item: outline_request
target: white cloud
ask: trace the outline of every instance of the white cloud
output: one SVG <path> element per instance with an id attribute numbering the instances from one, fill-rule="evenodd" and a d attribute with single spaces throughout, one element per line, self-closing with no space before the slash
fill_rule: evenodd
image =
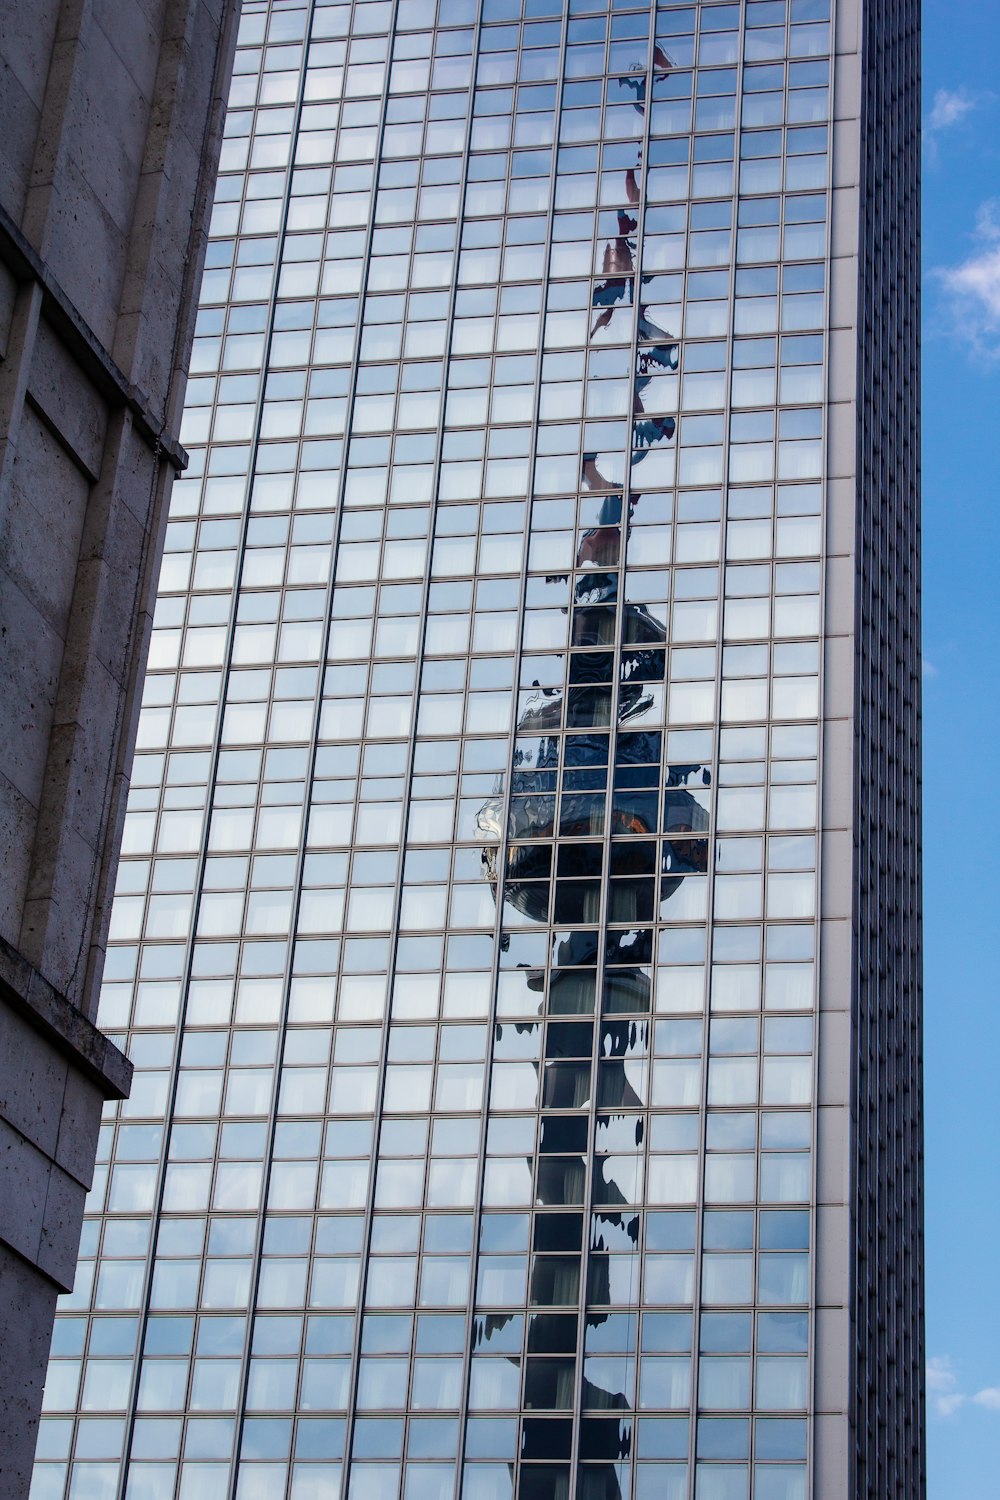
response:
<path id="1" fill-rule="evenodd" d="M 966 1397 L 957 1390 L 958 1381 L 951 1359 L 947 1356 L 939 1356 L 928 1359 L 926 1370 L 927 1392 L 932 1404 L 939 1415 L 946 1417 L 953 1415 L 966 1401 Z"/>
<path id="2" fill-rule="evenodd" d="M 933 273 L 944 289 L 950 304 L 953 332 L 982 354 L 992 357 L 1000 356 L 1000 200 L 990 200 L 979 207 L 974 238 L 977 244 L 971 255 L 954 266 L 939 268 Z"/>
<path id="3" fill-rule="evenodd" d="M 946 1356 L 936 1356 L 928 1359 L 926 1371 L 926 1380 L 928 1391 L 933 1392 L 953 1389 L 957 1380 L 950 1357 Z"/>
<path id="4" fill-rule="evenodd" d="M 925 131 L 934 134 L 946 129 L 958 123 L 978 107 L 979 97 L 972 95 L 964 86 L 954 90 L 941 89 L 936 92 L 931 108 L 926 120 Z"/>
<path id="5" fill-rule="evenodd" d="M 958 1410 L 970 1404 L 992 1411 L 1000 1412 L 1000 1386 L 984 1388 L 970 1396 L 958 1389 L 958 1377 L 951 1359 L 947 1356 L 939 1356 L 928 1359 L 926 1370 L 926 1383 L 928 1398 L 937 1415 L 946 1418 L 953 1416 Z"/>
<path id="6" fill-rule="evenodd" d="M 933 166 L 937 165 L 944 135 L 965 122 L 968 117 L 983 107 L 988 107 L 995 101 L 996 95 L 990 91 L 981 90 L 971 91 L 964 86 L 953 89 L 938 89 L 924 117 L 923 128 L 923 146 L 928 163 Z"/>

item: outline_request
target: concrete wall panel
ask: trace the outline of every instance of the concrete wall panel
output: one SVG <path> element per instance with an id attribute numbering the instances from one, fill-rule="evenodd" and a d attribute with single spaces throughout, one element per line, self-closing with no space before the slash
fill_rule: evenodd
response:
<path id="1" fill-rule="evenodd" d="M 0 836 L 5 850 L 0 892 L 0 1493 L 8 1500 L 26 1497 L 55 1295 L 72 1282 L 85 1194 L 91 1179 L 102 1100 L 125 1092 L 131 1070 L 85 1019 L 95 1013 L 165 512 L 173 475 L 186 461 L 176 436 L 235 33 L 234 0 L 7 0 L 0 24 L 0 538 L 0 624 L 5 712 L 0 717 Z"/>

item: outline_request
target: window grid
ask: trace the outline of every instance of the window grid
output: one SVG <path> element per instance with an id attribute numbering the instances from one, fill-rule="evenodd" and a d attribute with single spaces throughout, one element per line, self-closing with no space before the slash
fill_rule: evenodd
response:
<path id="1" fill-rule="evenodd" d="M 178 910 L 184 906 L 182 902 L 158 901 L 159 896 L 168 897 L 174 894 L 167 888 L 161 890 L 157 888 L 155 883 L 160 877 L 154 874 L 154 885 L 153 889 L 147 898 L 149 903 L 146 909 L 147 917 L 147 936 L 155 936 L 156 934 L 148 930 L 148 921 L 152 918 L 164 925 L 158 930 L 164 936 L 168 937 L 175 929 L 178 919 Z M 126 1161 L 124 1151 L 142 1150 L 147 1151 L 152 1149 L 153 1136 L 149 1135 L 145 1137 L 133 1134 L 128 1139 L 126 1146 L 122 1148 L 122 1151 L 117 1159 L 119 1166 L 126 1166 Z M 192 652 L 196 655 L 207 651 L 210 658 L 211 652 L 218 649 L 217 644 L 213 644 L 213 640 L 217 640 L 217 637 L 192 635 Z M 714 691 L 717 695 L 722 689 L 724 671 L 723 667 L 721 641 L 721 636 L 717 636 L 717 642 Z M 217 629 L 218 627 L 208 622 L 202 614 L 199 617 L 200 624 L 193 616 L 189 627 L 189 631 L 203 631 L 207 629 L 210 632 Z M 405 877 L 404 868 L 401 863 L 396 873 L 395 886 L 396 894 L 393 901 L 398 901 L 402 894 Z M 605 903 L 610 893 L 608 886 L 609 878 L 609 872 L 605 870 L 601 877 L 602 883 L 600 887 L 600 898 L 603 909 Z M 142 982 L 149 988 L 155 985 L 159 985 L 161 991 L 165 991 L 169 987 L 172 982 L 169 978 L 163 977 L 158 980 L 150 978 Z M 272 890 L 278 892 L 289 888 L 279 881 L 276 885 L 273 881 L 269 884 L 265 878 L 263 884 L 256 889 L 266 893 Z M 273 448 L 280 447 L 280 440 L 276 438 L 273 443 L 270 439 L 265 438 L 262 431 L 261 438 L 261 452 Z M 722 777 L 721 773 L 723 765 L 713 758 L 712 762 L 713 768 L 713 774 L 716 775 L 716 783 L 721 789 Z M 145 1039 L 141 1029 L 137 1034 L 137 1042 L 150 1043 L 161 1033 L 145 1033 Z M 165 996 L 159 994 L 150 994 L 146 999 L 141 1002 L 148 1007 L 155 1007 L 159 1000 Z M 173 751 L 172 754 L 176 756 L 187 754 L 193 758 L 197 756 L 200 752 L 193 750 L 185 750 L 181 748 Z M 421 623 L 418 627 L 418 639 L 424 628 L 423 622 L 431 617 L 425 611 L 421 611 L 418 616 Z M 134 1131 L 146 1128 L 142 1126 L 123 1123 L 119 1130 L 123 1133 L 129 1130 Z M 249 913 L 255 909 L 253 905 L 253 890 L 247 896 L 246 917 L 249 917 Z M 168 813 L 173 810 L 183 812 L 183 807 L 172 808 L 164 806 L 160 814 L 161 822 L 165 819 Z M 492 394 L 499 389 L 493 382 L 492 377 L 487 388 L 488 395 L 492 400 Z M 597 1076 L 596 1061 L 591 1054 L 592 1085 Z M 723 429 L 722 446 L 724 453 L 729 440 L 728 429 Z M 156 1049 L 146 1046 L 146 1052 L 149 1060 L 155 1062 L 155 1055 Z M 216 524 L 215 522 L 207 519 L 201 522 L 202 531 L 205 533 L 207 528 Z M 352 865 L 364 851 L 366 846 L 362 844 L 357 846 L 357 852 L 353 858 Z M 258 1264 L 260 1258 L 258 1252 L 251 1252 L 250 1258 L 251 1264 Z M 245 547 L 243 544 L 239 544 L 237 548 L 238 553 L 246 551 L 248 554 L 255 549 Z M 287 414 L 282 411 L 276 412 L 276 419 L 283 421 L 287 420 Z M 414 731 L 411 730 L 408 743 L 413 747 L 417 746 L 414 736 Z M 299 888 L 299 882 L 297 878 L 292 880 L 291 889 L 293 893 Z M 261 1159 L 265 1161 L 269 1160 L 271 1154 L 269 1149 L 265 1149 Z M 445 510 L 451 509 L 452 507 L 439 504 L 437 508 L 438 515 Z M 258 821 L 256 826 L 259 830 L 261 826 L 259 819 L 263 816 L 263 808 L 260 813 L 254 814 Z M 122 1120 L 131 1119 L 128 1110 L 122 1110 Z M 721 14 L 724 7 L 711 7 L 712 12 Z M 582 1301 L 580 1303 L 580 1315 L 581 1321 L 584 1321 L 584 1315 L 583 1311 L 584 1305 Z M 732 349 L 731 336 L 731 332 L 727 337 L 727 349 Z M 693 226 L 685 232 L 692 236 L 697 232 Z M 307 741 L 307 755 L 311 753 L 308 748 L 308 742 L 312 739 L 311 735 L 307 734 L 305 737 Z M 218 1174 L 222 1174 L 224 1167 L 224 1163 L 220 1163 L 217 1169 Z M 677 528 L 689 523 L 675 521 L 675 532 Z M 345 930 L 344 935 L 344 941 L 347 942 L 353 941 Z M 772 522 L 776 529 L 780 524 L 780 516 Z M 207 563 L 204 570 L 206 576 L 211 576 L 210 569 Z M 171 878 L 169 870 L 167 871 L 163 878 L 167 880 L 169 887 L 169 882 Z M 317 757 L 325 746 L 326 745 L 318 745 L 316 751 Z M 350 368 L 357 368 L 357 354 L 354 354 L 354 362 Z M 277 304 L 275 317 L 283 304 L 280 300 Z M 552 218 L 552 210 L 547 210 L 547 217 L 551 223 Z M 529 571 L 522 574 L 526 577 L 530 575 L 530 567 L 526 562 L 525 566 Z M 689 269 L 685 274 L 689 280 L 694 273 Z M 264 519 L 267 513 L 263 508 L 260 514 L 260 519 Z M 251 525 L 253 524 L 254 516 L 252 511 L 248 518 Z M 207 596 L 201 596 L 195 593 L 190 596 L 194 599 L 201 597 L 211 597 L 211 595 Z M 484 516 L 488 507 L 488 503 L 484 500 L 483 505 Z M 284 667 L 276 667 L 275 672 L 279 673 L 286 670 Z M 193 764 L 190 768 L 190 774 L 194 776 L 196 769 Z M 268 398 L 261 396 L 257 398 L 263 401 L 266 407 Z M 149 1117 L 155 1118 L 156 1111 L 151 1108 Z M 225 480 L 225 475 L 219 472 L 215 477 Z M 271 859 L 284 857 L 277 853 L 273 856 L 267 856 Z M 513 182 L 513 178 L 508 178 L 507 183 L 508 187 L 512 186 Z M 378 848 L 378 841 L 369 846 L 374 850 Z M 213 540 L 216 534 L 214 533 L 208 533 L 208 539 Z M 476 659 L 489 661 L 495 658 L 487 656 L 483 658 Z M 578 1382 L 583 1378 L 579 1370 L 576 1377 Z M 615 654 L 617 658 L 617 651 L 620 647 L 620 639 L 616 644 L 616 649 Z M 234 1035 L 233 1048 L 235 1048 L 235 1043 L 236 1039 L 239 1035 L 239 1031 Z M 403 780 L 404 786 L 411 778 L 404 776 Z M 266 902 L 261 908 L 266 918 Z M 230 753 L 224 749 L 220 751 L 220 756 Z M 272 865 L 271 869 L 273 874 L 277 872 L 277 867 Z M 337 584 L 334 584 L 334 599 L 336 599 Z M 674 646 L 673 639 L 671 639 L 670 650 L 672 653 Z M 180 714 L 183 703 L 178 706 L 176 712 Z M 302 863 L 301 850 L 298 857 L 300 867 Z M 193 685 L 195 692 L 199 689 L 196 681 Z M 294 1036 L 296 1034 L 294 1026 L 291 1031 L 290 1035 Z M 627 572 L 621 572 L 621 578 L 627 577 Z M 153 807 L 154 815 L 156 815 L 156 805 L 154 801 Z M 275 57 L 275 63 L 281 62 L 281 58 Z M 408 254 L 414 255 L 417 253 L 415 249 Z M 681 340 L 681 348 L 685 347 L 684 340 Z M 205 1033 L 189 1033 L 189 1035 L 199 1035 Z M 345 515 L 350 514 L 350 509 L 344 511 Z M 275 787 L 280 787 L 281 783 L 274 783 Z M 593 275 L 593 271 L 597 269 L 596 264 L 590 274 Z M 251 1031 L 248 1035 L 256 1035 L 257 1033 Z M 273 1121 L 273 1106 L 270 1117 Z M 217 1175 L 216 1182 L 220 1181 L 221 1177 Z M 443 410 L 442 412 L 441 422 L 444 422 Z M 681 430 L 683 431 L 683 418 L 682 416 Z M 374 676 L 371 679 L 373 686 L 375 681 Z M 436 1066 L 440 1067 L 443 1065 L 440 1061 Z M 634 348 L 634 333 L 633 336 L 633 343 L 630 347 Z M 439 430 L 439 434 L 444 430 L 442 426 Z M 347 472 L 345 469 L 345 483 L 347 478 Z M 721 631 L 721 621 L 717 627 Z M 779 678 L 773 678 L 774 682 L 778 682 Z M 468 743 L 475 744 L 477 741 L 473 740 Z M 261 415 L 263 420 L 263 408 L 261 408 Z M 251 1066 L 248 1071 L 253 1072 L 254 1070 Z M 290 682 L 289 686 L 294 687 L 294 683 Z M 115 1221 L 109 1220 L 109 1226 Z M 470 1285 L 475 1284 L 474 1277 Z M 549 285 L 558 284 L 550 281 Z M 148 706 L 155 708 L 155 703 Z M 591 1155 L 588 1147 L 587 1156 Z M 275 104 L 274 109 L 281 108 Z M 531 456 L 529 452 L 529 464 L 531 461 Z M 260 978 L 263 979 L 267 976 L 261 975 Z M 183 895 L 182 891 L 175 894 Z M 663 13 L 669 16 L 669 11 Z M 416 686 L 411 691 L 416 692 Z M 598 929 L 603 931 L 603 925 Z M 277 1034 L 275 1031 L 275 1040 L 277 1040 Z M 500 431 L 506 430 L 501 426 Z M 116 982 L 111 979 L 110 984 Z M 152 1095 L 145 1096 L 152 1099 Z M 553 918 L 556 915 L 553 909 Z M 715 522 L 717 527 L 720 522 Z M 387 554 L 382 554 L 384 559 Z M 321 693 L 321 688 L 316 691 Z M 275 15 L 280 14 L 276 10 Z M 727 368 L 729 363 L 727 356 Z M 540 393 L 544 387 L 540 387 Z M 261 472 L 258 465 L 258 473 Z M 299 513 L 299 519 L 303 518 Z M 291 581 L 291 575 L 289 575 L 289 581 Z M 433 583 L 429 586 L 433 589 Z M 718 770 L 718 774 L 716 774 L 716 766 Z M 184 801 L 183 796 L 179 800 Z M 705 7 L 706 11 L 711 8 Z M 384 589 L 385 585 L 379 586 Z M 516 222 L 515 219 L 509 222 Z M 194 663 L 194 656 L 191 661 Z M 126 1179 L 123 1176 L 123 1183 Z M 415 261 L 410 263 L 415 265 Z M 388 510 L 387 514 L 392 514 Z M 247 536 L 249 540 L 249 530 Z M 390 539 L 386 537 L 386 542 Z M 618 628 L 620 632 L 620 622 Z M 293 855 L 293 860 L 297 857 Z M 556 177 L 555 181 L 560 180 Z M 181 791 L 182 787 L 177 788 Z M 155 1067 L 152 1071 L 156 1072 Z M 641 241 L 641 232 L 639 238 Z M 357 515 L 362 512 L 356 512 Z M 390 588 L 395 585 L 389 585 Z M 513 732 L 516 734 L 516 728 Z M 507 794 L 509 797 L 509 788 Z M 183 515 L 183 507 L 181 512 Z M 415 930 L 419 931 L 419 927 Z M 196 982 L 204 982 L 200 980 Z M 182 497 L 184 493 L 182 490 Z M 818 863 L 816 867 L 818 870 Z"/>

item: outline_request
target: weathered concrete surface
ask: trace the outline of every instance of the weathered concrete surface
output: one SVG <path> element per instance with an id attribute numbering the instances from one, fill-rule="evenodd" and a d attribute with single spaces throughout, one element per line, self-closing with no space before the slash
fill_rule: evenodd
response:
<path id="1" fill-rule="evenodd" d="M 131 1069 L 93 1026 L 168 493 L 184 455 L 176 439 L 233 48 L 236 0 L 8 0 L 0 9 L 0 455 L 0 1077 L 0 1494 L 11 1500 L 27 1495 L 55 1297 L 71 1285 L 103 1100 L 127 1094 Z"/>

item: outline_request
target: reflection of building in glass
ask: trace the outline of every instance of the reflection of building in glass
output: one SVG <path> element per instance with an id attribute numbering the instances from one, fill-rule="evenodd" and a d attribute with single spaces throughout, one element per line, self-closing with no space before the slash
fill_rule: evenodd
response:
<path id="1" fill-rule="evenodd" d="M 707 792 L 701 801 L 685 789 L 689 776 L 711 787 L 710 768 L 672 767 L 660 827 L 658 787 L 662 735 L 632 727 L 662 720 L 661 685 L 665 679 L 667 625 L 642 603 L 619 599 L 620 566 L 629 546 L 631 513 L 644 501 L 641 492 L 601 473 L 602 454 L 582 453 L 580 491 L 609 491 L 603 498 L 580 502 L 575 572 L 545 580 L 570 601 L 560 607 L 570 618 L 568 655 L 523 658 L 521 682 L 535 664 L 552 678 L 552 686 L 532 678 L 517 725 L 508 814 L 504 913 L 546 925 L 553 922 L 600 924 L 604 840 L 645 835 L 642 845 L 611 845 L 608 922 L 651 922 L 680 889 L 685 875 L 707 874 L 708 840 L 678 837 L 708 830 Z M 651 316 L 649 303 L 636 295 L 643 141 L 640 136 L 623 177 L 628 208 L 617 210 L 616 234 L 608 238 L 599 257 L 604 278 L 593 283 L 589 346 L 599 346 L 619 314 L 631 340 L 632 310 L 637 304 L 635 374 L 632 386 L 632 475 L 650 450 L 673 442 L 677 419 L 652 412 L 676 405 L 676 388 L 655 378 L 679 370 L 680 346 Z M 609 930 L 604 940 L 591 928 L 560 933 L 552 955 L 549 1003 L 560 1013 L 592 1011 L 599 967 L 605 967 L 604 1010 L 649 1009 L 652 992 L 647 933 Z M 615 81 L 642 119 L 645 114 L 647 77 L 630 74 Z M 503 792 L 479 816 L 484 833 L 499 828 Z M 611 808 L 605 806 L 613 717 L 617 726 Z M 665 82 L 672 65 L 657 47 L 652 81 Z M 496 884 L 497 851 L 488 844 L 483 855 L 487 877 Z M 657 277 L 638 276 L 640 288 L 655 296 Z M 633 1106 L 646 1103 L 644 1092 L 629 1099 Z M 543 991 L 545 974 L 537 973 L 533 983 Z M 657 845 L 658 833 L 679 835 Z M 592 1036 L 580 1055 L 592 1052 Z"/>
<path id="2" fill-rule="evenodd" d="M 862 1401 L 836 1363 L 866 1297 L 847 1204 L 827 1200 L 861 1158 L 850 1097 L 856 957 L 850 798 L 836 779 L 852 764 L 844 643 L 856 573 L 839 553 L 856 501 L 852 467 L 865 426 L 852 378 L 827 365 L 830 327 L 856 338 L 858 273 L 831 275 L 829 245 L 853 246 L 844 195 L 831 194 L 831 14 L 826 0 L 665 3 L 535 0 L 367 0 L 293 8 L 247 1 L 187 418 L 194 468 L 173 509 L 103 1015 L 151 1076 L 148 1113 L 110 1116 L 85 1265 L 54 1366 L 52 1418 L 86 1433 L 93 1327 L 132 1319 L 137 1342 L 117 1359 L 122 1450 L 104 1463 L 127 1499 L 200 1497 L 199 1487 L 250 1500 L 842 1500 L 847 1491 L 916 1493 L 919 1363 L 892 1414 L 896 1470 L 862 1471 L 851 1422 Z M 73 1465 L 53 1436 L 45 1482 L 69 1500 Z M 899 1285 L 914 1284 L 915 1251 L 902 1238 L 891 1254 Z M 845 182 L 861 169 L 842 96 Z M 820 1004 L 841 1017 L 815 1048 Z M 846 51 L 837 68 L 860 79 L 862 56 Z"/>

